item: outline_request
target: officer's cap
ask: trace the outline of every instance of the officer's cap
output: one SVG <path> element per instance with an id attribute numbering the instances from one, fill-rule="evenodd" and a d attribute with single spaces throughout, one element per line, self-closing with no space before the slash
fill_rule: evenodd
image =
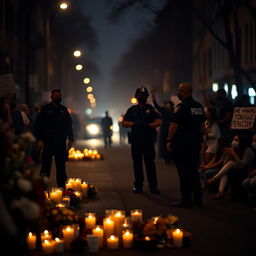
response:
<path id="1" fill-rule="evenodd" d="M 138 96 L 143 96 L 148 97 L 149 95 L 148 91 L 146 87 L 140 87 L 136 90 L 135 95 L 136 99 Z"/>

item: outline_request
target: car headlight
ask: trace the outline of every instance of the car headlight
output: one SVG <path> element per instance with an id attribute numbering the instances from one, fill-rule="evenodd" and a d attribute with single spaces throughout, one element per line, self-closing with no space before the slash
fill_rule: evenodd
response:
<path id="1" fill-rule="evenodd" d="M 86 130 L 87 130 L 89 134 L 94 135 L 95 135 L 99 134 L 99 130 L 100 130 L 98 125 L 94 124 L 90 124 L 86 126 Z"/>

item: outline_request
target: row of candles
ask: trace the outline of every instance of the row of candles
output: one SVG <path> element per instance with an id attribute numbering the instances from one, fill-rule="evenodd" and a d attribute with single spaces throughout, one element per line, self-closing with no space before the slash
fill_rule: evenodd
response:
<path id="1" fill-rule="evenodd" d="M 84 158 L 96 159 L 97 160 L 101 159 L 101 156 L 96 149 L 85 149 L 81 151 L 76 149 L 72 147 L 69 151 L 69 155 L 68 158 L 71 159 L 78 160 L 82 160 Z"/>
<path id="2" fill-rule="evenodd" d="M 66 183 L 66 190 L 71 189 L 73 190 L 75 195 L 82 200 L 82 198 L 86 196 L 89 184 L 86 182 L 82 181 L 82 179 L 80 178 L 69 178 L 67 182 Z M 54 187 L 49 190 L 50 191 L 45 191 L 45 195 L 47 199 L 50 199 L 54 201 L 60 205 L 57 206 L 62 207 L 69 207 L 70 205 L 70 197 L 68 196 L 63 196 L 63 190 L 62 188 Z"/>
<path id="3" fill-rule="evenodd" d="M 96 252 L 105 245 L 109 249 L 117 249 L 121 246 L 124 248 L 130 248 L 133 246 L 134 236 L 132 229 L 132 223 L 137 222 L 142 223 L 142 210 L 131 210 L 130 217 L 126 217 L 124 211 L 118 210 L 106 210 L 105 218 L 103 220 L 103 226 L 96 225 L 96 213 L 85 213 L 85 223 L 86 229 L 93 231 L 86 236 L 88 247 L 89 252 Z M 62 228 L 63 239 L 57 238 L 56 237 L 54 241 L 49 231 L 44 231 L 41 235 L 42 246 L 44 253 L 49 254 L 55 252 L 61 252 L 65 249 L 70 249 L 70 245 L 75 238 L 79 235 L 79 225 L 73 225 Z M 182 247 L 183 237 L 183 232 L 179 229 L 175 229 L 172 234 L 174 247 Z M 36 245 L 36 236 L 30 232 L 27 239 L 29 249 L 35 249 Z M 144 241 L 149 241 L 152 239 L 148 236 L 146 236 Z"/>

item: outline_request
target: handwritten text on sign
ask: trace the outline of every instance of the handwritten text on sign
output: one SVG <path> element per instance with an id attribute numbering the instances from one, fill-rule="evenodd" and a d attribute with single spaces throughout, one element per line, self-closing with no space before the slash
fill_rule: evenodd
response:
<path id="1" fill-rule="evenodd" d="M 253 127 L 256 113 L 256 107 L 238 107 L 234 109 L 233 117 L 231 125 L 231 129 L 249 129 Z"/>

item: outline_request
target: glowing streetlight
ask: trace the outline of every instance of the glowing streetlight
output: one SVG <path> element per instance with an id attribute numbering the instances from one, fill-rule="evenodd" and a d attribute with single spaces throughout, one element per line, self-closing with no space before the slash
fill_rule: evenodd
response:
<path id="1" fill-rule="evenodd" d="M 81 69 L 82 71 L 83 67 L 81 64 L 77 64 L 79 65 L 76 65 L 76 70 L 80 71 Z"/>
<path id="2" fill-rule="evenodd" d="M 83 82 L 85 83 L 83 84 L 89 84 L 90 83 L 90 79 L 88 78 L 84 78 Z"/>
<path id="3" fill-rule="evenodd" d="M 90 101 L 91 105 L 92 104 L 96 102 L 96 99 L 95 98 L 91 98 Z"/>
<path id="4" fill-rule="evenodd" d="M 76 57 L 80 57 L 81 55 L 81 51 L 79 50 L 75 50 L 77 51 L 74 51 L 73 55 Z"/>
<path id="5" fill-rule="evenodd" d="M 61 2 L 59 6 L 62 10 L 66 10 L 68 7 L 68 3 L 66 2 Z"/>
<path id="6" fill-rule="evenodd" d="M 132 104 L 136 104 L 137 103 L 137 99 L 134 97 L 133 98 L 132 97 L 130 101 Z"/>
<path id="7" fill-rule="evenodd" d="M 87 98 L 90 99 L 94 98 L 94 95 L 90 93 L 90 94 L 87 95 Z"/>
<path id="8" fill-rule="evenodd" d="M 89 93 L 93 91 L 93 89 L 90 85 L 89 87 L 87 87 L 86 91 Z"/>

